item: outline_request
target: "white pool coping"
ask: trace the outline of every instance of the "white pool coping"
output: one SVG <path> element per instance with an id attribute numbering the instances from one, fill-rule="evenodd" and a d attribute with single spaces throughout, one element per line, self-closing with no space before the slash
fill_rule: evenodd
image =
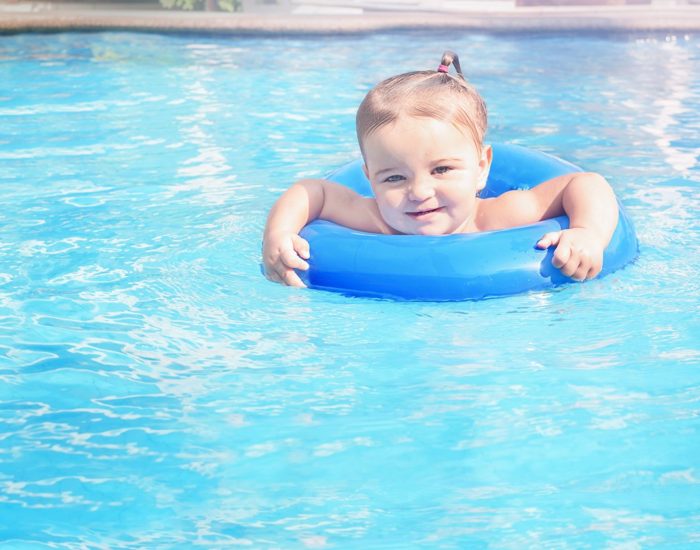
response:
<path id="1" fill-rule="evenodd" d="M 434 9 L 422 11 L 400 9 L 381 11 L 363 9 L 362 13 L 325 13 L 314 11 L 312 2 L 295 2 L 294 9 L 286 13 L 253 13 L 187 12 L 146 9 L 124 9 L 120 6 L 65 4 L 58 8 L 54 5 L 34 2 L 5 2 L 0 1 L 0 33 L 27 32 L 54 32 L 64 30 L 100 30 L 109 29 L 163 32 L 208 32 L 232 34 L 316 34 L 357 33 L 387 30 L 418 29 L 464 29 L 490 31 L 650 31 L 689 32 L 700 30 L 700 5 L 605 6 L 587 7 L 508 7 L 501 2 L 499 9 L 483 10 L 481 2 L 466 2 L 452 3 L 452 9 Z"/>

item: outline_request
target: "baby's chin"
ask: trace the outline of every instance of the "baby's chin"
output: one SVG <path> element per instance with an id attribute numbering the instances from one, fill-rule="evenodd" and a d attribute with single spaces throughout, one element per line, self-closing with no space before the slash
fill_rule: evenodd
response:
<path id="1" fill-rule="evenodd" d="M 385 223 L 391 228 L 394 234 L 407 235 L 441 236 L 463 232 L 460 225 L 453 218 L 445 216 L 444 212 L 436 214 L 429 220 L 419 223 L 407 216 L 403 216 L 392 217 L 388 219 L 384 218 Z"/>
<path id="2" fill-rule="evenodd" d="M 410 235 L 435 236 L 441 236 L 454 233 L 447 228 L 436 225 L 429 224 L 427 225 L 408 227 L 399 227 L 391 226 L 397 234 Z"/>
<path id="3" fill-rule="evenodd" d="M 427 236 L 440 236 L 450 234 L 438 228 L 426 227 L 421 227 L 412 234 Z"/>

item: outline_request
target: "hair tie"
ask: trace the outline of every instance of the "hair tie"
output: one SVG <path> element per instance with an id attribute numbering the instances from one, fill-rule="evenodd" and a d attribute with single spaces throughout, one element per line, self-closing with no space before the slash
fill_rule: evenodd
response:
<path id="1" fill-rule="evenodd" d="M 458 77 L 466 81 L 462 72 L 460 64 L 458 55 L 454 52 L 447 49 L 443 54 L 440 65 L 438 67 L 437 71 L 440 72 L 448 73 L 449 69 L 448 67 L 451 63 L 452 67 L 453 65 Z M 445 61 L 447 64 L 446 66 Z"/>

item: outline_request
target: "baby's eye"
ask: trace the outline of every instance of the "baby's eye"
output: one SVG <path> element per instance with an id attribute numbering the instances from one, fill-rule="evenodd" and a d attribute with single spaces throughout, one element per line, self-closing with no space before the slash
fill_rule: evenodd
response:
<path id="1" fill-rule="evenodd" d="M 399 175 L 391 175 L 384 179 L 384 182 L 388 183 L 392 183 L 399 182 L 405 179 L 403 176 Z"/>
<path id="2" fill-rule="evenodd" d="M 453 169 L 449 166 L 437 166 L 433 171 L 438 174 L 444 174 L 448 172 Z"/>

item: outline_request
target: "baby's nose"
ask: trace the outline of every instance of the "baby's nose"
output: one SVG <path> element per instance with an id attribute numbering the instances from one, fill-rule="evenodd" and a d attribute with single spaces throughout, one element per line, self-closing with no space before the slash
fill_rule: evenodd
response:
<path id="1" fill-rule="evenodd" d="M 416 177 L 409 189 L 409 196 L 410 200 L 418 202 L 423 201 L 433 196 L 435 192 L 434 187 L 431 182 L 424 178 L 420 179 Z"/>

